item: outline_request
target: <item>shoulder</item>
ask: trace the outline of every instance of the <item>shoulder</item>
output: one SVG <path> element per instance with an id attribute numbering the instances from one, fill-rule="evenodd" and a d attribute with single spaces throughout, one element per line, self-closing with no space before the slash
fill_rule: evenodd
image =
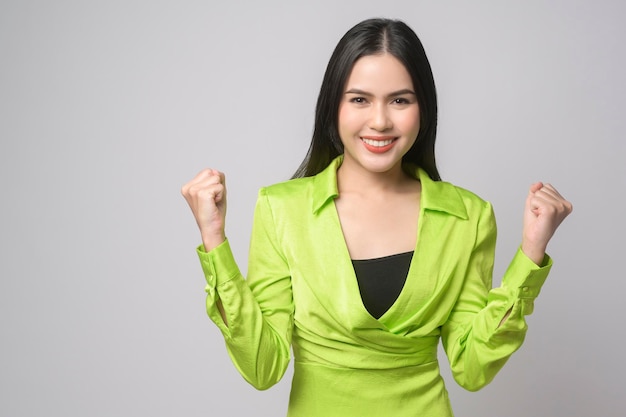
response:
<path id="1" fill-rule="evenodd" d="M 337 187 L 336 172 L 341 160 L 337 158 L 330 163 L 326 169 L 314 176 L 293 179 L 262 188 L 260 194 L 273 204 L 280 204 L 286 207 L 293 208 L 301 207 L 306 204 L 309 208 L 315 212 L 325 205 L 329 201 L 338 195 Z"/>
<path id="2" fill-rule="evenodd" d="M 419 178 L 422 184 L 422 202 L 425 209 L 447 212 L 463 219 L 470 219 L 478 217 L 485 211 L 491 211 L 491 204 L 469 190 L 446 181 L 435 181 L 429 178 L 426 173 L 420 170 L 419 174 Z"/>
<path id="3" fill-rule="evenodd" d="M 264 213 L 270 216 L 277 227 L 282 228 L 282 230 L 298 230 L 297 225 L 305 223 L 310 220 L 315 195 L 313 178 L 308 177 L 289 180 L 260 188 L 258 193 L 257 204 L 257 213 Z"/>
<path id="4" fill-rule="evenodd" d="M 311 207 L 314 191 L 314 177 L 292 179 L 260 188 L 258 194 L 258 203 L 268 205 L 275 212 L 292 213 L 299 212 Z"/>
<path id="5" fill-rule="evenodd" d="M 313 182 L 314 177 L 307 177 L 303 178 L 292 179 L 263 187 L 259 190 L 259 194 L 275 200 L 291 199 L 303 196 L 307 194 L 313 186 L 314 180 Z"/>
<path id="6" fill-rule="evenodd" d="M 463 224 L 471 230 L 476 231 L 481 230 L 486 233 L 495 233 L 496 229 L 496 219 L 491 203 L 465 188 L 443 181 L 436 181 L 430 191 L 434 189 L 438 191 L 432 193 L 429 204 L 431 209 L 453 215 L 459 221 L 459 225 Z"/>
<path id="7" fill-rule="evenodd" d="M 467 215 L 467 219 L 478 225 L 487 225 L 487 229 L 495 228 L 495 215 L 492 206 L 490 202 L 482 198 L 473 192 L 461 187 L 449 183 L 445 183 L 447 187 L 453 188 L 463 202 Z"/>
<path id="8" fill-rule="evenodd" d="M 448 182 L 442 182 L 444 186 L 453 188 L 458 194 L 462 199 L 467 206 L 477 206 L 481 207 L 489 204 L 489 202 L 484 199 L 473 192 L 465 188 L 453 184 Z"/>

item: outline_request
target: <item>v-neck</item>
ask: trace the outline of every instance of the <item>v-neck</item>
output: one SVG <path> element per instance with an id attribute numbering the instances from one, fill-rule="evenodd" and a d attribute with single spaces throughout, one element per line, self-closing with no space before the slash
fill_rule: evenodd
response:
<path id="1" fill-rule="evenodd" d="M 334 200 L 332 203 L 334 220 L 339 226 L 336 231 L 339 235 L 335 237 L 340 241 L 345 256 L 341 256 L 341 269 L 350 270 L 350 275 L 346 274 L 347 281 L 345 284 L 349 287 L 348 291 L 354 298 L 360 300 L 358 314 L 366 316 L 387 328 L 386 323 L 393 320 L 395 317 L 403 312 L 396 312 L 398 305 L 405 305 L 404 299 L 411 297 L 411 293 L 414 286 L 416 263 L 416 259 L 420 242 L 420 233 L 424 213 L 421 202 L 422 191 L 420 193 L 419 217 L 417 222 L 416 241 L 413 251 L 413 256 L 411 260 L 404 285 L 398 296 L 391 305 L 378 319 L 372 316 L 364 305 L 359 288 L 357 279 L 349 252 L 345 236 L 341 227 L 341 222 Z"/>
<path id="2" fill-rule="evenodd" d="M 339 156 L 322 172 L 309 180 L 300 180 L 310 182 L 311 213 L 316 223 L 301 223 L 299 234 L 305 233 L 308 238 L 300 244 L 290 247 L 287 251 L 288 256 L 294 259 L 301 253 L 315 253 L 315 262 L 307 272 L 297 270 L 293 271 L 294 287 L 294 296 L 300 299 L 299 282 L 308 283 L 307 290 L 317 301 L 317 307 L 327 312 L 346 332 L 343 337 L 359 337 L 359 343 L 370 343 L 378 337 L 371 338 L 372 332 L 382 331 L 399 336 L 411 334 L 433 320 L 432 299 L 447 284 L 445 278 L 451 271 L 442 266 L 439 255 L 448 245 L 441 237 L 454 223 L 453 219 L 468 219 L 465 204 L 458 190 L 446 183 L 432 180 L 425 171 L 415 165 L 406 165 L 405 170 L 422 183 L 419 199 L 419 216 L 416 229 L 416 239 L 413 256 L 404 286 L 397 299 L 379 319 L 374 318 L 363 305 L 356 277 L 336 206 L 334 202 L 338 195 L 336 172 L 342 160 Z M 313 310 L 296 309 L 296 316 L 302 315 L 302 320 L 311 315 L 317 317 L 318 313 Z M 311 246 L 313 242 L 322 242 L 321 247 Z M 294 260 L 293 265 L 301 265 Z"/>

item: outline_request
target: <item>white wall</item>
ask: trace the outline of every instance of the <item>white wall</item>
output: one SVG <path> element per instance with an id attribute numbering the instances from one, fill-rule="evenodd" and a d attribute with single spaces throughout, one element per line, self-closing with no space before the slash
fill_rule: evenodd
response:
<path id="1" fill-rule="evenodd" d="M 211 166 L 227 172 L 229 191 L 228 235 L 243 269 L 257 188 L 289 177 L 304 156 L 312 129 L 314 104 L 325 66 L 336 41 L 350 26 L 365 18 L 377 16 L 401 18 L 415 29 L 425 45 L 434 69 L 440 100 L 439 166 L 445 179 L 472 190 L 494 203 L 500 228 L 496 271 L 502 273 L 520 240 L 522 204 L 529 184 L 538 179 L 554 183 L 576 206 L 549 247 L 556 264 L 530 318 L 528 340 L 492 384 L 479 393 L 463 392 L 444 371 L 457 416 L 623 416 L 622 306 L 625 274 L 620 266 L 624 253 L 626 172 L 624 139 L 626 98 L 625 3 L 618 1 L 356 1 L 276 2 L 139 1 L 1 1 L 0 6 L 0 327 L 0 416 L 128 416 L 285 415 L 290 376 L 268 392 L 257 392 L 246 384 L 229 361 L 219 334 L 204 313 L 204 282 L 193 250 L 199 239 L 190 213 L 178 189 L 202 167 Z"/>

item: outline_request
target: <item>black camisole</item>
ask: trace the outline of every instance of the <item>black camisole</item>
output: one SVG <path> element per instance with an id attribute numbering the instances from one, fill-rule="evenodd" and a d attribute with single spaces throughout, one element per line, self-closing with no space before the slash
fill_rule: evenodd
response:
<path id="1" fill-rule="evenodd" d="M 352 260 L 353 265 L 357 279 L 363 304 L 369 313 L 376 319 L 380 318 L 393 304 L 400 294 L 405 283 L 414 251 L 377 258 L 360 260 Z"/>

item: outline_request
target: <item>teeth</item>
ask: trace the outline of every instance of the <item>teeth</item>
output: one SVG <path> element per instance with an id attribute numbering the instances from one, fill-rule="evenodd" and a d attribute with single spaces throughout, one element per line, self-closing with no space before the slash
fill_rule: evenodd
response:
<path id="1" fill-rule="evenodd" d="M 381 147 L 386 146 L 392 143 L 394 139 L 382 140 L 375 140 L 363 138 L 361 139 L 367 144 L 371 146 L 377 147 Z"/>

